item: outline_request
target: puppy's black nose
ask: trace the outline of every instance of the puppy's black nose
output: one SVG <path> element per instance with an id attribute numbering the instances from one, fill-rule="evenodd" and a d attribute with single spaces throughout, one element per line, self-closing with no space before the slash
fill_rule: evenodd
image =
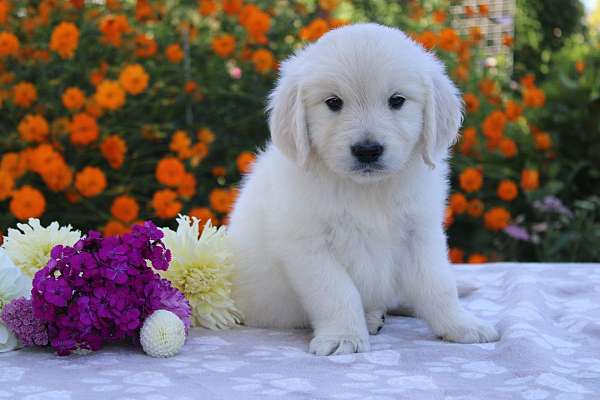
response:
<path id="1" fill-rule="evenodd" d="M 367 140 L 355 144 L 351 146 L 351 151 L 354 157 L 362 163 L 371 163 L 377 161 L 380 157 L 384 151 L 384 147 L 380 144 L 372 141 Z"/>

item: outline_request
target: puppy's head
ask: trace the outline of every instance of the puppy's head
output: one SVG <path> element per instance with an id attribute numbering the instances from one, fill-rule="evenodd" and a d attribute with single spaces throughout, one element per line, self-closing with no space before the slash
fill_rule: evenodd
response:
<path id="1" fill-rule="evenodd" d="M 448 148 L 456 138 L 462 115 L 462 103 L 456 88 L 447 76 L 441 63 L 399 30 L 374 24 L 359 24 L 334 30 L 282 63 L 280 79 L 269 99 L 270 127 L 273 144 L 288 157 L 303 167 L 311 162 L 321 162 L 333 172 L 360 182 L 382 179 L 399 171 L 416 156 L 431 167 L 446 155 Z"/>

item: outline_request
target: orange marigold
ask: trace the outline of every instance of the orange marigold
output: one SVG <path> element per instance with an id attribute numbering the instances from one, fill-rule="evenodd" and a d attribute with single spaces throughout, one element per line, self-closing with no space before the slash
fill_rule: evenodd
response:
<path id="1" fill-rule="evenodd" d="M 451 262 L 456 264 L 458 263 L 462 263 L 464 260 L 464 251 L 456 247 L 453 247 L 449 249 L 449 258 Z"/>
<path id="2" fill-rule="evenodd" d="M 14 180 L 12 176 L 11 176 L 9 172 L 2 169 L 0 169 L 0 201 L 3 201 L 11 196 L 13 191 L 14 185 Z"/>
<path id="3" fill-rule="evenodd" d="M 217 3 L 213 0 L 200 0 L 199 2 L 198 9 L 201 15 L 205 16 L 209 16 L 215 14 L 217 11 Z"/>
<path id="4" fill-rule="evenodd" d="M 549 134 L 545 132 L 540 132 L 540 133 L 534 135 L 536 149 L 541 150 L 543 151 L 548 150 L 552 147 L 552 140 Z"/>
<path id="5" fill-rule="evenodd" d="M 79 30 L 76 25 L 71 22 L 64 21 L 55 27 L 51 35 L 50 44 L 50 49 L 58 53 L 62 59 L 67 59 L 72 58 L 77 48 L 79 39 Z"/>
<path id="6" fill-rule="evenodd" d="M 301 40 L 310 41 L 316 41 L 324 34 L 329 30 L 329 25 L 324 19 L 320 18 L 316 18 L 308 25 L 300 30 L 299 36 Z"/>
<path id="7" fill-rule="evenodd" d="M 468 167 L 462 171 L 459 177 L 460 187 L 468 193 L 478 191 L 481 187 L 483 183 L 483 176 L 481 172 L 477 169 L 472 167 Z"/>
<path id="8" fill-rule="evenodd" d="M 506 138 L 504 138 L 499 141 L 498 147 L 503 156 L 507 158 L 512 158 L 516 156 L 518 152 L 518 149 L 516 144 L 512 139 Z"/>
<path id="9" fill-rule="evenodd" d="M 123 106 L 125 102 L 125 93 L 121 86 L 118 82 L 110 80 L 104 80 L 97 86 L 95 96 L 96 101 L 100 106 L 110 110 L 115 110 Z"/>
<path id="10" fill-rule="evenodd" d="M 76 189 L 85 197 L 95 197 L 104 191 L 107 185 L 107 181 L 105 175 L 102 170 L 96 167 L 87 166 L 81 171 L 76 174 L 75 183 Z"/>
<path id="11" fill-rule="evenodd" d="M 177 194 L 173 191 L 169 189 L 163 189 L 155 192 L 152 200 L 152 204 L 155 211 L 156 215 L 160 218 L 166 219 L 175 217 L 181 211 L 182 207 L 182 203 L 177 200 Z"/>
<path id="12" fill-rule="evenodd" d="M 12 214 L 19 220 L 26 220 L 29 218 L 38 218 L 45 212 L 46 202 L 44 196 L 40 191 L 28 185 L 24 185 L 19 189 L 13 192 L 13 195 L 9 205 L 9 208 Z"/>
<path id="13" fill-rule="evenodd" d="M 219 188 L 214 188 L 211 192 L 209 196 L 209 201 L 212 209 L 220 213 L 227 213 L 232 210 L 233 204 L 235 199 L 232 190 L 223 189 Z"/>
<path id="14" fill-rule="evenodd" d="M 50 163 L 46 165 L 40 170 L 40 174 L 45 184 L 51 191 L 58 192 L 65 190 L 71 185 L 73 177 L 73 173 L 70 167 L 66 163 L 62 157 L 57 157 Z"/>
<path id="15" fill-rule="evenodd" d="M 472 41 L 476 43 L 482 40 L 484 36 L 479 26 L 474 26 L 469 29 L 469 36 Z"/>
<path id="16" fill-rule="evenodd" d="M 155 40 L 147 35 L 142 34 L 135 37 L 135 42 L 136 50 L 135 52 L 137 57 L 148 58 L 153 56 L 156 54 L 158 46 Z"/>
<path id="17" fill-rule="evenodd" d="M 263 11 L 257 8 L 250 12 L 244 20 L 242 24 L 247 31 L 250 37 L 255 43 L 262 44 L 266 44 L 268 40 L 265 34 L 271 29 L 271 19 L 270 15 Z"/>
<path id="18" fill-rule="evenodd" d="M 17 128 L 20 134 L 22 139 L 26 141 L 41 142 L 45 140 L 47 136 L 49 131 L 49 127 L 47 122 L 45 118 L 38 114 L 27 114 L 20 122 Z"/>
<path id="19" fill-rule="evenodd" d="M 425 49 L 430 50 L 434 48 L 436 46 L 437 42 L 437 37 L 435 33 L 431 31 L 425 31 L 415 36 L 415 40 L 416 42 L 422 45 Z"/>
<path id="20" fill-rule="evenodd" d="M 197 133 L 197 139 L 201 142 L 207 145 L 211 144 L 215 140 L 216 136 L 215 135 L 210 129 L 206 128 L 201 128 Z"/>
<path id="21" fill-rule="evenodd" d="M 505 33 L 502 37 L 502 42 L 505 47 L 511 47 L 513 44 L 513 37 L 510 35 Z"/>
<path id="22" fill-rule="evenodd" d="M 484 209 L 484 205 L 482 201 L 478 199 L 473 199 L 468 202 L 467 209 L 467 214 L 472 217 L 476 218 L 480 217 L 483 213 Z"/>
<path id="23" fill-rule="evenodd" d="M 479 108 L 480 104 L 480 102 L 478 98 L 475 94 L 468 92 L 463 95 L 463 97 L 467 110 L 467 112 L 472 113 L 476 112 Z"/>
<path id="24" fill-rule="evenodd" d="M 225 58 L 229 56 L 234 52 L 236 45 L 236 41 L 234 36 L 229 34 L 224 34 L 213 39 L 212 44 L 213 51 L 221 58 Z"/>
<path id="25" fill-rule="evenodd" d="M 506 118 L 510 121 L 514 121 L 518 119 L 522 113 L 523 109 L 521 105 L 518 103 L 512 100 L 508 100 L 506 103 L 505 112 Z"/>
<path id="26" fill-rule="evenodd" d="M 521 186 L 524 191 L 531 191 L 536 190 L 539 186 L 539 174 L 538 170 L 534 169 L 523 169 L 521 176 Z"/>
<path id="27" fill-rule="evenodd" d="M 232 16 L 238 14 L 242 8 L 243 4 L 243 0 L 222 0 L 222 4 L 221 5 L 223 10 L 227 15 Z"/>
<path id="28" fill-rule="evenodd" d="M 256 70 L 260 73 L 265 74 L 272 70 L 275 64 L 275 59 L 273 55 L 269 50 L 265 49 L 259 49 L 253 53 L 252 57 L 252 61 L 254 65 Z"/>
<path id="29" fill-rule="evenodd" d="M 182 48 L 179 44 L 175 43 L 168 45 L 165 51 L 165 54 L 169 62 L 176 64 L 181 62 L 183 60 L 184 56 L 184 52 Z"/>
<path id="30" fill-rule="evenodd" d="M 189 210 L 188 214 L 189 216 L 198 218 L 201 222 L 202 227 L 209 219 L 213 224 L 217 224 L 217 220 L 214 214 L 209 208 L 203 207 L 197 207 Z"/>
<path id="31" fill-rule="evenodd" d="M 28 82 L 20 82 L 13 87 L 13 96 L 14 102 L 17 106 L 25 108 L 30 107 L 37 99 L 37 92 L 36 87 L 32 83 Z"/>
<path id="32" fill-rule="evenodd" d="M 121 221 L 128 223 L 132 222 L 138 218 L 139 212 L 139 206 L 136 200 L 131 196 L 126 195 L 122 195 L 115 198 L 110 209 L 112 216 Z"/>
<path id="33" fill-rule="evenodd" d="M 178 159 L 174 157 L 165 157 L 158 162 L 155 173 L 157 181 L 162 184 L 175 187 L 180 185 L 182 182 L 186 173 L 184 164 Z"/>
<path id="34" fill-rule="evenodd" d="M 192 155 L 191 146 L 191 140 L 189 136 L 186 131 L 181 130 L 177 130 L 173 135 L 171 139 L 169 147 L 171 151 L 178 153 L 179 158 L 183 159 L 187 159 Z"/>
<path id="35" fill-rule="evenodd" d="M 518 193 L 518 189 L 516 184 L 511 180 L 505 179 L 499 182 L 497 189 L 497 195 L 501 200 L 506 201 L 512 201 L 517 197 Z"/>
<path id="36" fill-rule="evenodd" d="M 450 28 L 445 28 L 440 31 L 439 37 L 438 44 L 440 48 L 446 51 L 456 51 L 460 44 L 460 39 L 457 33 L 454 29 Z"/>
<path id="37" fill-rule="evenodd" d="M 491 96 L 496 93 L 497 89 L 496 84 L 493 80 L 487 78 L 483 78 L 479 83 L 478 86 L 481 92 L 486 96 Z"/>
<path id="38" fill-rule="evenodd" d="M 189 198 L 195 195 L 196 191 L 196 179 L 194 175 L 190 173 L 186 173 L 183 178 L 181 182 L 177 188 L 177 191 L 180 196 L 184 198 Z"/>
<path id="39" fill-rule="evenodd" d="M 98 138 L 99 134 L 99 130 L 96 119 L 85 113 L 80 113 L 75 115 L 74 115 L 69 125 L 70 137 L 71 142 L 75 145 L 82 146 L 90 144 Z"/>
<path id="40" fill-rule="evenodd" d="M 121 72 L 119 76 L 119 82 L 125 91 L 130 94 L 135 95 L 142 93 L 146 89 L 149 80 L 149 76 L 146 72 L 144 68 L 139 64 L 133 64 L 125 67 Z"/>
<path id="41" fill-rule="evenodd" d="M 122 165 L 124 161 L 125 155 L 127 151 L 127 146 L 125 141 L 118 135 L 110 135 L 103 140 L 100 146 L 101 153 L 107 161 L 111 168 L 115 169 L 119 169 Z"/>
<path id="42" fill-rule="evenodd" d="M 27 159 L 23 156 L 18 153 L 13 152 L 3 153 L 0 163 L 0 170 L 2 170 L 9 173 L 12 178 L 17 179 L 21 177 L 25 173 L 27 169 Z"/>
<path id="43" fill-rule="evenodd" d="M 463 154 L 469 154 L 477 142 L 477 132 L 475 128 L 470 127 L 463 130 L 461 137 L 459 147 L 460 152 Z"/>
<path id="44" fill-rule="evenodd" d="M 474 253 L 469 256 L 468 261 L 469 264 L 479 264 L 486 263 L 488 260 L 488 258 L 484 255 L 480 253 Z"/>
<path id="45" fill-rule="evenodd" d="M 130 32 L 131 30 L 128 19 L 125 15 L 106 15 L 100 22 L 100 30 L 103 35 L 103 41 L 112 45 L 116 47 L 120 47 L 122 42 L 122 34 Z"/>
<path id="46" fill-rule="evenodd" d="M 461 214 L 465 212 L 467 208 L 467 204 L 468 204 L 466 197 L 461 193 L 456 192 L 458 193 L 453 193 L 449 198 L 449 205 L 452 211 L 456 214 Z"/>
<path id="47" fill-rule="evenodd" d="M 251 169 L 256 157 L 253 153 L 246 151 L 244 151 L 238 155 L 236 162 L 238 169 L 242 174 L 246 174 L 250 173 Z"/>
<path id="48" fill-rule="evenodd" d="M 17 56 L 20 46 L 18 38 L 13 34 L 9 32 L 0 32 L 0 58 L 11 56 Z"/>
<path id="49" fill-rule="evenodd" d="M 489 6 L 486 4 L 479 4 L 478 6 L 479 14 L 482 16 L 488 16 L 489 14 Z"/>
<path id="50" fill-rule="evenodd" d="M 66 108 L 71 111 L 75 111 L 80 109 L 84 106 L 86 99 L 84 92 L 80 89 L 76 87 L 68 87 L 64 92 L 62 96 L 62 102 L 65 107 Z"/>
<path id="51" fill-rule="evenodd" d="M 522 94 L 523 96 L 523 101 L 526 106 L 534 108 L 540 108 L 544 106 L 546 98 L 544 91 L 538 88 L 534 87 L 523 90 Z"/>
<path id="52" fill-rule="evenodd" d="M 506 123 L 506 118 L 505 114 L 501 111 L 496 110 L 490 113 L 485 119 L 482 125 L 482 129 L 484 134 L 489 141 L 496 145 L 497 145 L 502 137 Z"/>
<path id="53" fill-rule="evenodd" d="M 121 222 L 112 220 L 108 221 L 104 227 L 103 231 L 103 235 L 106 237 L 121 235 L 128 233 L 130 231 L 129 227 L 128 227 Z"/>
<path id="54" fill-rule="evenodd" d="M 585 64 L 583 61 L 579 60 L 575 62 L 575 69 L 578 74 L 583 74 L 585 70 Z"/>
<path id="55" fill-rule="evenodd" d="M 511 218 L 511 213 L 502 207 L 495 207 L 487 211 L 484 215 L 484 223 L 487 229 L 494 231 L 500 231 L 508 226 Z"/>
<path id="56" fill-rule="evenodd" d="M 447 16 L 446 12 L 443 10 L 435 10 L 433 13 L 433 19 L 436 23 L 441 24 L 446 20 Z"/>

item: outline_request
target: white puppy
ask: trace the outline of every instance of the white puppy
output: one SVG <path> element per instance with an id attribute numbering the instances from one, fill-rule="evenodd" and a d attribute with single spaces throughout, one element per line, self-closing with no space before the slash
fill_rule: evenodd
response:
<path id="1" fill-rule="evenodd" d="M 373 24 L 360 24 L 334 30 L 288 59 L 281 65 L 281 77 L 269 100 L 271 143 L 258 158 L 251 173 L 245 181 L 231 218 L 230 233 L 236 256 L 234 298 L 250 326 L 285 328 L 312 327 L 315 333 L 308 350 L 318 355 L 340 354 L 369 351 L 369 335 L 381 329 L 385 313 L 407 306 L 428 323 L 435 334 L 449 341 L 471 343 L 497 340 L 498 332 L 461 308 L 447 256 L 446 238 L 442 227 L 447 190 L 448 167 L 445 160 L 450 145 L 455 141 L 462 116 L 460 94 L 447 76 L 441 63 L 399 30 Z"/>

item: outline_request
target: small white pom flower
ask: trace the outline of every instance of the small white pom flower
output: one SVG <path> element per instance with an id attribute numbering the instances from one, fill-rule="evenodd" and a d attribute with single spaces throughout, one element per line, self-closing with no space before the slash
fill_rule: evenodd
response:
<path id="1" fill-rule="evenodd" d="M 140 340 L 143 350 L 149 355 L 153 357 L 170 357 L 178 354 L 185 342 L 186 336 L 184 324 L 176 314 L 166 310 L 158 310 L 154 312 L 145 320 L 140 332 Z"/>

